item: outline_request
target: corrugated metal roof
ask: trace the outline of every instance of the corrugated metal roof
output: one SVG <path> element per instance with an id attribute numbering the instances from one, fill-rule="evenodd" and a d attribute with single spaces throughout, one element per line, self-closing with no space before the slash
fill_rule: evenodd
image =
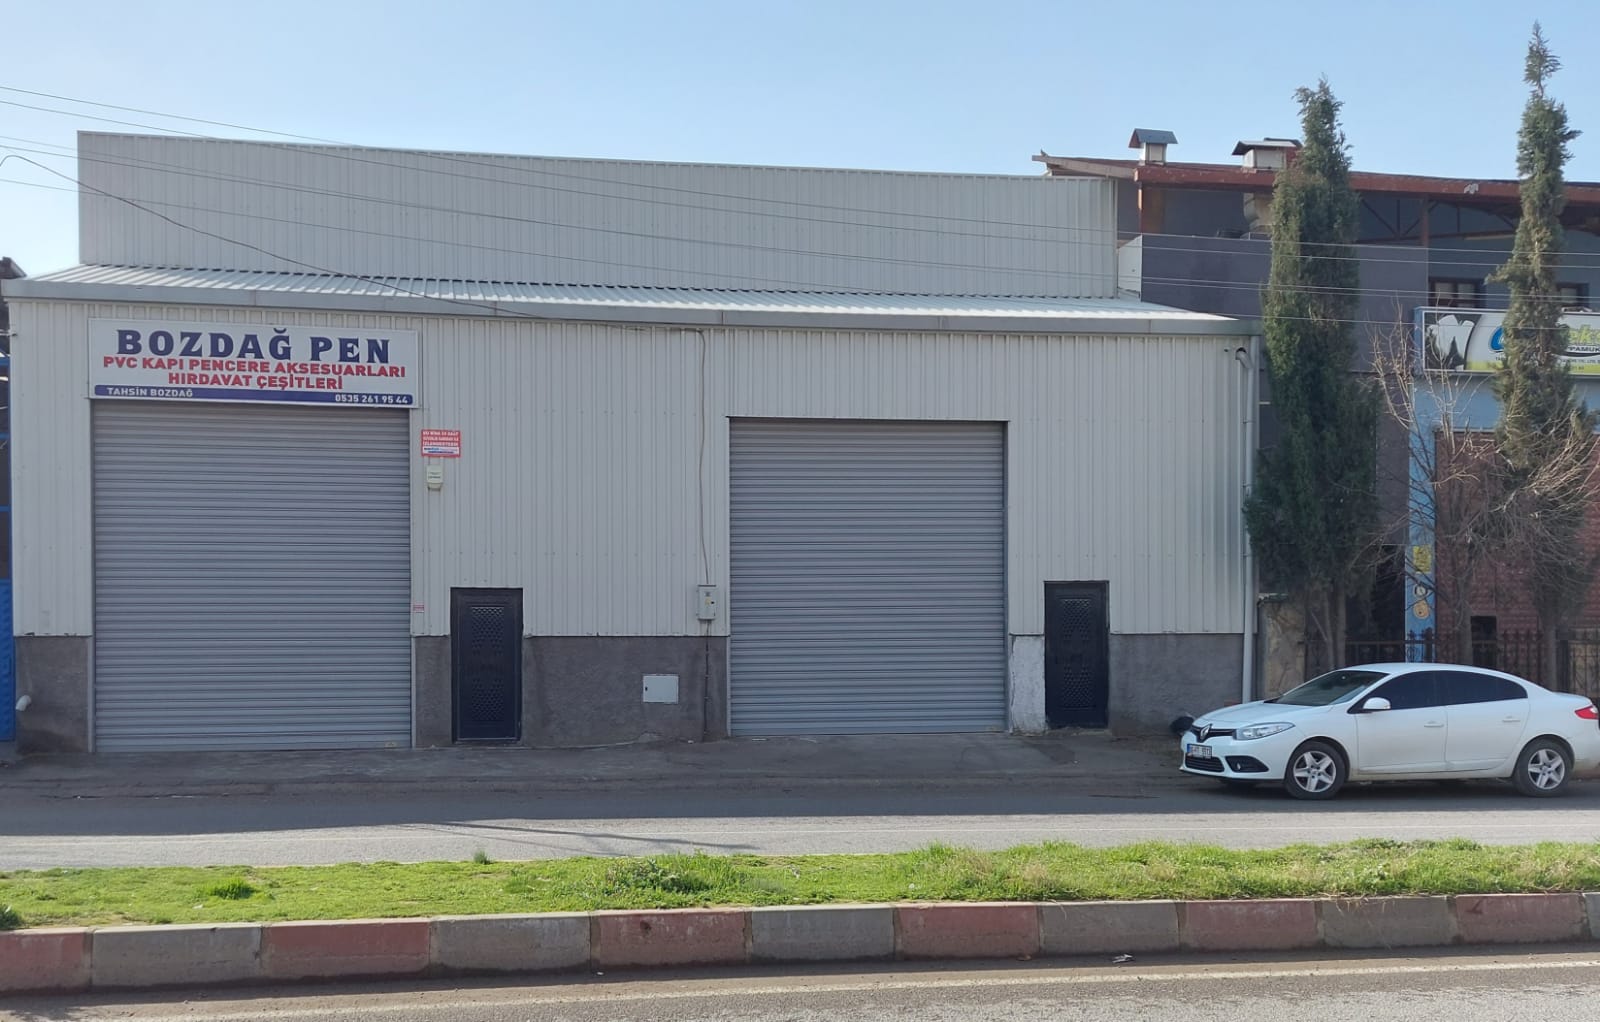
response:
<path id="1" fill-rule="evenodd" d="M 501 314 L 504 306 L 550 307 L 552 317 L 562 308 L 700 311 L 705 312 L 1003 319 L 1118 320 L 1152 320 L 1223 324 L 1231 321 L 1224 317 L 1124 299 L 963 296 L 660 288 L 619 286 L 538 284 L 397 277 L 363 277 L 274 272 L 173 269 L 83 265 L 27 279 L 27 289 L 17 288 L 18 297 L 98 297 L 91 292 L 107 288 L 185 289 L 260 294 L 362 298 L 414 298 L 483 308 L 485 312 Z M 54 284 L 82 286 L 84 294 L 73 296 Z"/>

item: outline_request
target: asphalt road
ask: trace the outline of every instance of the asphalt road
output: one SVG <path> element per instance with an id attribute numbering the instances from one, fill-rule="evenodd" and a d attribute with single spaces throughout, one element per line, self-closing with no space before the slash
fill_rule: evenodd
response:
<path id="1" fill-rule="evenodd" d="M 877 852 L 919 848 L 935 841 L 990 849 L 1051 839 L 1103 846 L 1147 840 L 1195 841 L 1244 848 L 1374 837 L 1405 839 L 1464 837 L 1487 843 L 1600 840 L 1600 782 L 1577 784 L 1565 798 L 1530 801 L 1501 784 L 1356 786 L 1329 803 L 1298 803 L 1271 789 L 1241 793 L 1199 782 L 1191 786 L 1103 796 L 1008 791 L 929 793 L 912 790 L 858 790 L 824 795 L 713 793 L 541 797 L 515 794 L 332 795 L 60 799 L 30 795 L 0 797 L 0 869 L 119 865 L 292 864 L 467 859 L 480 849 L 497 860 L 693 851 L 781 854 Z"/>
<path id="2" fill-rule="evenodd" d="M 988 1022 L 1069 1019 L 1084 1022 L 1385 1022 L 1552 1022 L 1593 1018 L 1600 999 L 1600 960 L 1592 951 L 1573 953 L 1508 953 L 1426 958 L 1354 958 L 1241 963 L 1172 960 L 1119 966 L 1020 962 L 958 971 L 901 967 L 853 973 L 759 971 L 737 975 L 679 974 L 596 976 L 522 985 L 427 984 L 396 987 L 280 989 L 198 995 L 187 993 L 137 997 L 110 995 L 24 1001 L 0 1007 L 0 1019 L 85 1021 L 114 1019 L 156 1022 L 335 1022 L 366 1019 L 401 1022 L 821 1022 L 848 1019 L 854 1022 Z"/>

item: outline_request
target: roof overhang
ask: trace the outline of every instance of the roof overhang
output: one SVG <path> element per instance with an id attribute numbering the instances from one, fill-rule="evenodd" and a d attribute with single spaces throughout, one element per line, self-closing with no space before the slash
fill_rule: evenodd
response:
<path id="1" fill-rule="evenodd" d="M 1107 177 L 1154 185 L 1213 190 L 1261 191 L 1272 188 L 1276 172 L 1266 169 L 1252 170 L 1230 165 L 1169 163 L 1161 164 L 1140 164 L 1135 161 L 1048 156 L 1041 154 L 1032 158 L 1066 175 Z M 1351 186 L 1359 193 L 1408 195 L 1472 204 L 1517 204 L 1520 200 L 1520 183 L 1514 180 L 1449 178 L 1351 171 Z M 1567 183 L 1564 193 L 1568 206 L 1600 206 L 1600 184 L 1589 182 Z"/>
<path id="2" fill-rule="evenodd" d="M 308 274 L 83 266 L 11 283 L 6 290 L 10 299 L 354 312 L 700 327 L 863 329 L 928 332 L 1191 335 L 1247 335 L 1257 331 L 1253 322 L 1123 299 L 950 296 L 727 291 L 608 286 L 576 286 L 333 276 Z"/>

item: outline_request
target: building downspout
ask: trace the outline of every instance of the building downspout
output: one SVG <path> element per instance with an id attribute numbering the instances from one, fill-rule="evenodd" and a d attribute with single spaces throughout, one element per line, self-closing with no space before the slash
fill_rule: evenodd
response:
<path id="1" fill-rule="evenodd" d="M 1243 469 L 1243 506 L 1253 491 L 1258 422 L 1261 339 L 1259 335 L 1251 337 L 1248 350 L 1242 348 L 1235 354 L 1244 356 L 1241 360 L 1247 371 L 1244 408 L 1241 422 Z M 1243 606 L 1241 678 L 1241 704 L 1253 701 L 1255 693 L 1255 645 L 1257 602 L 1257 584 L 1251 540 L 1247 525 L 1242 522 Z"/>

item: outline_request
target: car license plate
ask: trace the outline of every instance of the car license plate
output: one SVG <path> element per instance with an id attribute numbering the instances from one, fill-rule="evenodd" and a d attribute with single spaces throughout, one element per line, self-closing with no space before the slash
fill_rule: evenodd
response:
<path id="1" fill-rule="evenodd" d="M 1210 759 L 1215 758 L 1211 749 L 1208 745 L 1197 744 L 1189 746 L 1188 755 L 1194 758 L 1203 759 Z"/>

